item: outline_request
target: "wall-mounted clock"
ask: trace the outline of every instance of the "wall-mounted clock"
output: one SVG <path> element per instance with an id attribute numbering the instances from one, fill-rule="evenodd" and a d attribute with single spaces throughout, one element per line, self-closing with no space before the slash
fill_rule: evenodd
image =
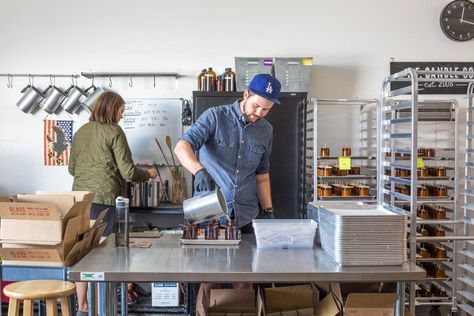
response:
<path id="1" fill-rule="evenodd" d="M 457 41 L 466 41 L 474 38 L 474 3 L 468 0 L 455 0 L 446 5 L 442 11 L 440 17 L 440 22 L 441 28 L 445 35 L 452 40 Z"/>

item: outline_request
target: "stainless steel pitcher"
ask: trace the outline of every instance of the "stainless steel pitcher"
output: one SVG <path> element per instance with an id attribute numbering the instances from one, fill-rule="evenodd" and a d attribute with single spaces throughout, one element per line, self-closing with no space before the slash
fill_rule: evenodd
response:
<path id="1" fill-rule="evenodd" d="M 43 110 L 50 114 L 52 114 L 56 112 L 60 105 L 60 104 L 65 97 L 66 96 L 60 89 L 53 85 L 51 85 L 42 92 L 45 96 L 45 98 L 41 106 Z"/>
<path id="2" fill-rule="evenodd" d="M 73 114 L 77 112 L 81 105 L 82 104 L 78 101 L 81 97 L 86 95 L 84 91 L 80 88 L 74 85 L 70 86 L 66 91 L 67 98 L 65 98 L 61 105 L 65 111 L 66 111 L 71 114 Z"/>
<path id="3" fill-rule="evenodd" d="M 224 196 L 222 192 L 218 189 L 199 196 L 188 199 L 183 202 L 183 206 L 184 216 L 190 223 L 198 223 L 210 220 L 214 218 L 219 218 L 223 216 L 227 216 L 227 204 Z"/>
<path id="4" fill-rule="evenodd" d="M 85 93 L 89 93 L 85 99 L 81 102 L 81 106 L 83 106 L 87 111 L 92 112 L 93 109 L 97 101 L 101 94 L 105 92 L 103 88 L 92 85 L 92 86 L 85 90 Z M 88 91 L 91 90 L 91 92 Z"/>
<path id="5" fill-rule="evenodd" d="M 42 91 L 31 85 L 28 85 L 21 91 L 23 94 L 19 101 L 18 100 L 17 105 L 24 113 L 29 113 L 34 110 L 34 109 L 38 103 L 39 104 L 44 97 Z"/>

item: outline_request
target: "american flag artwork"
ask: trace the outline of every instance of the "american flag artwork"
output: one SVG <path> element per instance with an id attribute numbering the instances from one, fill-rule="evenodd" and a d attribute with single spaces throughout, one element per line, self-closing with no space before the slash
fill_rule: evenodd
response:
<path id="1" fill-rule="evenodd" d="M 73 132 L 73 120 L 44 120 L 44 166 L 63 166 L 68 165 Z"/>

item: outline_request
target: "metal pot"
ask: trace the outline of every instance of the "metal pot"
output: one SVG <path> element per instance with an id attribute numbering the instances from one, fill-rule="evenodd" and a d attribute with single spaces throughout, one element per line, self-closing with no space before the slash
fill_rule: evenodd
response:
<path id="1" fill-rule="evenodd" d="M 198 223 L 213 219 L 214 218 L 219 218 L 223 216 L 227 216 L 227 206 L 225 198 L 222 192 L 218 189 L 217 189 L 203 195 L 197 196 L 183 201 L 183 205 L 184 217 L 191 223 Z"/>

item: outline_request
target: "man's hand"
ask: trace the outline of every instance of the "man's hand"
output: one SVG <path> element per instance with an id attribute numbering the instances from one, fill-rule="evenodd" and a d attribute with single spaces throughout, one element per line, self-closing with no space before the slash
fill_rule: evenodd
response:
<path id="1" fill-rule="evenodd" d="M 205 168 L 202 169 L 196 172 L 194 182 L 194 190 L 197 192 L 211 191 L 215 189 L 215 183 L 214 181 Z"/>
<path id="2" fill-rule="evenodd" d="M 262 211 L 264 211 L 264 215 L 265 219 L 275 219 L 273 211 L 273 208 L 271 207 L 267 208 L 266 208 Z"/>

